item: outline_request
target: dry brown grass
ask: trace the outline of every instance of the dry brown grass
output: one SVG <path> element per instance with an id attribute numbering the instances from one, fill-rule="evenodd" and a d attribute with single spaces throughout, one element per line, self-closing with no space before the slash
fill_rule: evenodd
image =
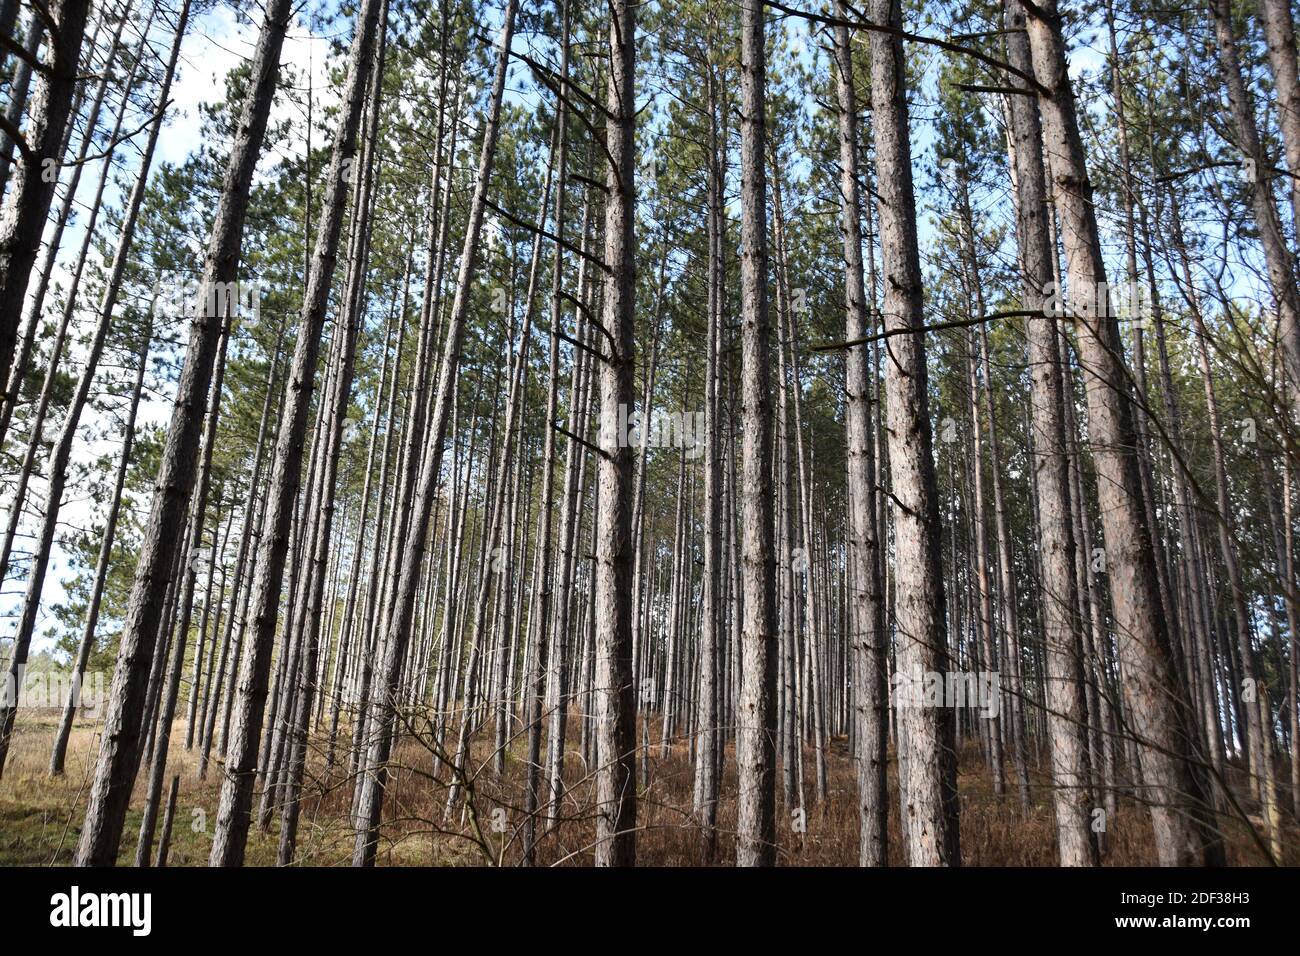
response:
<path id="1" fill-rule="evenodd" d="M 444 819 L 448 775 L 419 735 L 405 737 L 397 747 L 386 802 L 379 863 L 383 865 L 514 865 L 520 861 L 524 766 L 522 738 L 513 739 L 501 777 L 492 772 L 492 735 L 485 731 L 475 742 L 469 768 L 471 801 Z M 0 791 L 0 865 L 68 863 L 74 850 L 98 737 L 93 724 L 78 725 L 73 734 L 65 776 L 51 780 L 45 772 L 56 723 L 52 715 L 26 713 L 20 719 Z M 705 860 L 705 843 L 691 816 L 692 769 L 687 741 L 678 739 L 663 757 L 656 742 L 650 749 L 649 780 L 638 789 L 638 863 L 665 867 L 731 863 L 737 785 L 734 758 L 729 748 L 718 815 L 719 851 L 716 861 Z M 963 748 L 959 774 L 963 863 L 984 866 L 1054 866 L 1057 860 L 1050 793 L 1036 772 L 1032 807 L 1024 813 L 1013 791 L 997 796 L 976 744 Z M 779 862 L 788 866 L 854 866 L 857 859 L 857 824 L 854 777 L 845 739 L 834 739 L 828 750 L 828 794 L 822 803 L 814 801 L 811 748 L 805 751 L 806 831 L 796 833 L 790 808 L 778 809 Z M 324 756 L 314 743 L 300 827 L 298 865 L 331 866 L 348 864 L 354 837 L 348 814 L 354 782 L 338 767 L 326 777 Z M 177 721 L 169 769 L 182 777 L 169 863 L 174 866 L 203 865 L 208 859 L 221 770 L 215 761 L 205 781 L 197 778 L 197 754 L 183 750 L 184 723 Z M 570 729 L 568 763 L 570 786 L 552 827 L 539 823 L 538 864 L 590 864 L 594 834 L 594 783 L 581 766 L 575 721 Z M 1118 816 L 1108 826 L 1105 865 L 1149 865 L 1156 862 L 1148 812 L 1131 798 L 1121 798 Z M 1230 864 L 1255 865 L 1265 862 L 1240 823 L 1223 821 Z M 246 853 L 249 865 L 274 865 L 278 840 L 278 813 L 265 833 L 254 827 Z M 144 793 L 142 773 L 124 833 L 121 865 L 133 862 Z M 1285 862 L 1300 863 L 1300 834 L 1288 819 Z M 891 814 L 890 859 L 904 859 L 896 812 Z M 493 810 L 505 829 L 494 830 Z"/>

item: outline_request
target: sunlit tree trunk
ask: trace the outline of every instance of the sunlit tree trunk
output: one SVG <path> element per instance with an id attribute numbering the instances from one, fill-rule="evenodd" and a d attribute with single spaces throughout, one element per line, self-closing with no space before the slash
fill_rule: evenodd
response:
<path id="1" fill-rule="evenodd" d="M 742 0 L 741 15 L 741 301 L 741 383 L 742 459 L 739 486 L 742 586 L 741 682 L 738 706 L 736 752 L 739 772 L 737 866 L 770 866 L 776 863 L 776 822 L 775 791 L 777 718 L 776 669 L 777 640 L 772 461 L 772 402 L 770 382 L 766 184 L 766 66 L 764 9 L 759 0 Z"/>
<path id="2" fill-rule="evenodd" d="M 1089 179 L 1068 71 L 1060 18 L 1055 0 L 1044 0 L 1027 19 L 1034 75 L 1045 91 L 1039 97 L 1045 146 L 1068 267 L 1069 299 L 1066 312 L 1077 330 L 1089 410 L 1088 432 L 1097 473 L 1109 586 L 1117 629 L 1125 699 L 1139 739 L 1143 781 L 1149 792 L 1159 858 L 1163 865 L 1211 864 L 1223 858 L 1207 817 L 1204 785 L 1195 766 L 1195 739 L 1188 724 L 1188 695 L 1177 672 L 1155 571 L 1151 528 L 1147 525 L 1136 455 L 1131 394 L 1122 361 L 1117 324 L 1102 294 L 1106 280 Z"/>
<path id="3" fill-rule="evenodd" d="M 897 35 L 871 31 L 872 126 L 875 140 L 880 239 L 885 293 L 883 311 L 887 348 L 885 383 L 887 410 L 886 427 L 895 532 L 897 663 L 900 680 L 911 683 L 950 671 L 939 535 L 938 497 L 927 389 L 928 376 L 922 327 L 924 319 L 903 50 Z M 948 708 L 898 706 L 899 773 L 904 841 L 908 861 L 912 866 L 960 865 L 954 715 Z M 898 30 L 902 26 L 899 0 L 871 0 L 866 10 L 872 21 Z"/>
<path id="4" fill-rule="evenodd" d="M 252 634 L 243 649 L 229 749 L 225 763 L 210 861 L 212 865 L 242 865 L 244 853 L 275 631 L 292 515 L 299 486 L 308 413 L 314 388 L 318 350 L 330 293 L 345 205 L 351 179 L 366 84 L 371 71 L 382 4 L 380 0 L 367 0 L 358 11 L 337 130 L 330 161 L 292 366 L 289 375 L 289 390 L 282 416 L 270 478 L 267 516 L 251 591 Z"/>
<path id="5" fill-rule="evenodd" d="M 610 0 L 608 40 L 610 63 L 606 94 L 606 147 L 608 156 L 604 262 L 607 270 L 602 321 L 606 336 L 594 338 L 604 356 L 599 362 L 599 497 L 596 515 L 596 554 L 594 592 L 595 645 L 594 686 L 597 748 L 596 785 L 597 806 L 595 860 L 597 866 L 629 866 L 635 864 L 637 807 L 635 758 L 636 698 L 632 669 L 631 577 L 633 566 L 631 523 L 632 450 L 619 428 L 620 418 L 630 414 L 634 404 L 635 322 L 635 78 L 636 4 L 627 0 Z"/>

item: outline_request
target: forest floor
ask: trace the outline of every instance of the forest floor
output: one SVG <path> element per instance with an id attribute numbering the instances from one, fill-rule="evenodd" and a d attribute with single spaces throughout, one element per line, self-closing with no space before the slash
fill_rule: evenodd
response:
<path id="1" fill-rule="evenodd" d="M 475 813 L 458 812 L 444 820 L 448 791 L 444 775 L 433 775 L 434 757 L 420 739 L 407 736 L 397 747 L 388 791 L 378 862 L 382 865 L 482 865 L 492 862 L 517 863 L 520 858 L 524 762 L 522 737 L 513 741 L 500 776 L 493 769 L 490 733 L 473 746 L 478 769 L 470 771 Z M 0 865 L 69 864 L 75 848 L 98 743 L 98 725 L 87 721 L 74 727 L 64 776 L 50 779 L 46 771 L 58 716 L 29 710 L 20 717 L 0 791 Z M 1031 807 L 1022 810 L 1011 778 L 1004 795 L 997 795 L 977 743 L 964 746 L 959 771 L 962 858 L 965 865 L 1055 866 L 1056 855 L 1051 797 L 1042 773 L 1034 772 Z M 804 790 L 810 807 L 801 826 L 798 812 L 778 808 L 779 859 L 782 865 L 853 866 L 857 859 L 857 818 L 854 775 L 845 739 L 836 738 L 827 750 L 827 798 L 815 801 L 814 752 L 804 749 Z M 704 842 L 690 815 L 693 774 L 686 739 L 678 739 L 665 754 L 652 742 L 648 763 L 650 784 L 639 787 L 637 855 L 640 864 L 666 866 L 706 864 Z M 298 865 L 335 866 L 349 863 L 354 833 L 347 815 L 354 782 L 338 767 L 326 779 L 324 755 L 316 745 L 310 757 L 297 853 Z M 172 866 L 205 865 L 210 852 L 222 765 L 214 759 L 205 780 L 197 778 L 198 752 L 184 750 L 185 721 L 176 721 L 168 770 L 181 776 L 168 863 Z M 559 810 L 560 824 L 544 831 L 537 848 L 538 864 L 588 864 L 592 858 L 594 782 L 575 779 Z M 1130 797 L 1121 797 L 1116 819 L 1108 821 L 1104 865 L 1119 866 L 1156 863 L 1149 814 Z M 717 820 L 720 833 L 718 863 L 731 863 L 729 834 L 734 826 L 737 785 L 734 757 L 729 747 Z M 1265 862 L 1243 823 L 1222 820 L 1230 865 L 1259 865 Z M 278 812 L 265 831 L 252 827 L 245 859 L 249 865 L 274 865 L 278 851 Z M 134 859 L 146 786 L 141 773 L 125 828 L 119 864 L 130 865 Z M 1287 864 L 1300 864 L 1300 831 L 1285 812 Z M 890 811 L 890 859 L 903 860 L 895 801 Z M 575 720 L 570 728 L 569 766 L 581 767 Z M 649 738 L 658 741 L 656 720 Z"/>

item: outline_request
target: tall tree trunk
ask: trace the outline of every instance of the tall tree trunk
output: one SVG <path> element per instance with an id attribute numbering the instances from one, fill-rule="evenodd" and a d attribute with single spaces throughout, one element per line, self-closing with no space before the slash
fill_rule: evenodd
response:
<path id="1" fill-rule="evenodd" d="M 557 180 L 553 228 L 556 239 L 553 252 L 546 413 L 543 441 L 543 471 L 538 524 L 538 567 L 541 579 L 537 589 L 536 651 L 527 680 L 525 722 L 527 733 L 524 854 L 527 863 L 534 862 L 538 811 L 542 781 L 541 742 L 545 700 L 545 680 L 548 675 L 549 632 L 556 575 L 553 571 L 553 549 L 555 430 L 558 407 L 559 350 L 564 258 L 562 246 L 565 226 L 565 200 L 567 168 L 567 109 L 563 100 L 557 100 L 554 122 L 557 126 L 554 163 Z M 569 68 L 570 26 L 569 0 L 563 0 L 561 7 L 561 94 L 567 97 Z M 541 244 L 540 234 L 534 241 Z"/>
<path id="2" fill-rule="evenodd" d="M 867 343 L 849 348 L 845 368 L 849 558 L 852 568 L 849 620 L 854 694 L 854 759 L 857 773 L 860 866 L 884 866 L 887 861 L 887 686 L 886 636 L 883 632 L 883 609 L 875 567 L 879 539 L 874 502 L 875 469 L 870 408 L 874 386 Z M 866 338 L 871 328 L 863 267 L 857 97 L 848 24 L 835 26 L 835 63 L 839 124 L 840 214 L 845 269 L 845 339 L 851 342 Z M 837 17 L 846 19 L 847 3 L 837 0 Z"/>
<path id="3" fill-rule="evenodd" d="M 215 216 L 193 316 L 194 325 L 184 361 L 148 522 L 143 538 L 120 648 L 87 812 L 75 858 L 78 865 L 113 865 L 140 756 L 140 734 L 147 683 L 153 660 L 154 644 L 179 543 L 175 534 L 188 506 L 195 476 L 196 454 L 203 422 L 203 408 L 222 331 L 225 309 L 212 308 L 219 296 L 228 296 L 237 274 L 249 189 L 267 124 L 289 12 L 289 0 L 270 0 L 252 63 L 250 87 L 240 117 Z"/>
<path id="4" fill-rule="evenodd" d="M 571 689 L 574 685 L 569 673 L 577 658 L 570 651 L 570 632 L 573 613 L 577 541 L 580 530 L 582 493 L 586 475 L 586 450 L 570 437 L 567 442 L 564 489 L 558 528 L 560 555 L 555 621 L 552 631 L 554 646 L 550 654 L 551 674 L 548 683 L 548 694 L 551 711 L 548 733 L 547 777 L 549 792 L 548 816 L 553 818 L 564 789 L 564 758 Z M 568 432 L 581 436 L 588 431 L 591 404 L 593 359 L 588 352 L 575 351 L 569 396 Z M 586 305 L 589 269 L 584 257 L 579 264 L 578 300 Z M 584 205 L 581 248 L 588 250 L 592 203 L 588 200 Z M 580 309 L 575 312 L 575 339 L 582 341 L 592 326 L 583 320 Z"/>
<path id="5" fill-rule="evenodd" d="M 376 158 L 385 63 L 388 0 L 381 0 L 375 26 L 377 51 L 368 67 L 366 102 L 368 106 L 360 184 L 356 192 L 353 253 L 349 263 L 349 280 L 336 334 L 340 336 L 339 371 L 331 395 L 327 395 L 330 422 L 323 436 L 321 493 L 311 547 L 316 571 L 309 585 L 297 596 L 305 655 L 299 684 L 293 691 L 287 756 L 278 864 L 284 866 L 294 862 L 300 806 L 299 797 L 306 765 L 309 730 L 320 645 L 320 621 L 327 564 L 331 550 L 338 464 L 342 452 L 343 430 L 350 403 L 358 340 L 365 317 L 365 282 L 373 217 L 372 196 L 379 173 Z"/>
<path id="6" fill-rule="evenodd" d="M 599 499 L 596 514 L 596 554 L 594 599 L 595 635 L 595 696 L 597 751 L 596 783 L 597 805 L 595 861 L 597 866 L 630 866 L 635 863 L 637 806 L 635 758 L 636 689 L 633 685 L 631 579 L 633 561 L 631 515 L 633 453 L 618 426 L 632 411 L 634 401 L 635 327 L 635 76 L 636 4 L 627 0 L 611 0 L 608 45 L 610 61 L 606 95 L 606 148 L 608 156 L 604 262 L 607 270 L 602 323 L 606 336 L 593 339 L 603 354 L 599 365 L 600 421 Z"/>
<path id="7" fill-rule="evenodd" d="M 775 558 L 774 547 L 770 369 L 766 205 L 766 68 L 764 10 L 760 0 L 741 0 L 741 188 L 742 236 L 741 277 L 741 416 L 743 435 L 739 496 L 741 511 L 743 617 L 741 677 L 736 752 L 739 772 L 737 822 L 737 866 L 773 866 L 777 860 L 775 790 L 777 713 L 776 682 L 777 627 L 775 601 Z"/>
<path id="8" fill-rule="evenodd" d="M 717 851 L 717 808 L 720 787 L 721 755 L 719 728 L 719 699 L 723 609 L 721 601 L 721 454 L 719 423 L 719 344 L 723 310 L 722 199 L 723 186 L 718 137 L 717 79 L 712 64 L 706 65 L 709 118 L 709 149 L 707 217 L 708 253 L 708 284 L 705 387 L 704 536 L 702 607 L 699 654 L 700 658 L 695 746 L 694 806 L 705 838 L 705 860 L 712 863 Z"/>
<path id="9" fill-rule="evenodd" d="M 1082 141 L 1080 137 L 1056 0 L 1043 0 L 1026 19 L 1035 76 L 1044 89 L 1039 97 L 1045 143 L 1068 266 L 1070 316 L 1077 328 L 1089 410 L 1088 432 L 1097 471 L 1107 569 L 1129 713 L 1141 742 L 1142 777 L 1149 792 L 1159 858 L 1163 865 L 1209 864 L 1223 859 L 1208 816 L 1205 787 L 1195 766 L 1195 738 L 1189 727 L 1187 692 L 1174 667 L 1173 654 L 1155 572 L 1152 532 L 1147 523 L 1135 446 L 1132 405 L 1115 318 L 1104 302 L 1105 272 Z"/>
<path id="10" fill-rule="evenodd" d="M 383 682 L 375 698 L 380 726 L 370 742 L 357 806 L 358 830 L 353 856 L 353 865 L 374 865 L 387 770 L 385 766 L 391 751 L 402 662 L 410 635 L 416 595 L 431 514 L 442 468 L 443 446 L 468 309 L 499 126 L 500 111 L 519 0 L 506 0 L 495 71 L 485 123 L 475 187 L 471 200 L 457 281 L 433 403 L 433 412 L 426 435 L 410 523 L 404 538 L 405 550 L 401 557 L 392 613 L 385 628 L 380 675 Z"/>
<path id="11" fill-rule="evenodd" d="M 292 515 L 299 486 L 308 413 L 313 392 L 319 346 L 331 287 L 345 204 L 350 183 L 364 96 L 375 50 L 382 0 L 367 0 L 358 11 L 337 133 L 333 146 L 289 382 L 290 389 L 282 415 L 268 491 L 267 532 L 261 539 L 249 610 L 253 625 L 251 639 L 244 647 L 230 743 L 223 776 L 210 861 L 212 865 L 242 865 L 249 823 L 250 809 L 277 618 Z"/>
<path id="12" fill-rule="evenodd" d="M 1096 862 L 1089 818 L 1080 639 L 1076 624 L 1076 589 L 1069 466 L 1064 417 L 1064 397 L 1055 318 L 1044 310 L 1044 292 L 1053 281 L 1045 172 L 1042 161 L 1042 130 L 1037 104 L 1028 94 L 1011 95 L 1009 132 L 1016 189 L 1017 233 L 1024 308 L 1042 313 L 1027 318 L 1028 360 L 1031 372 L 1032 417 L 1038 545 L 1041 568 L 1041 613 L 1049 671 L 1046 682 L 1049 731 L 1052 737 L 1052 777 L 1059 856 L 1062 866 L 1087 866 Z M 1025 15 L 1017 0 L 1005 0 L 1008 63 L 1032 76 L 1029 44 L 1024 32 Z"/>
<path id="13" fill-rule="evenodd" d="M 870 37 L 873 118 L 881 242 L 885 292 L 883 311 L 888 354 L 885 380 L 888 446 L 895 527 L 897 670 L 909 687 L 950 670 L 939 534 L 937 481 L 932 450 L 923 325 L 923 303 L 912 173 L 905 68 L 900 38 L 873 30 Z M 961 864 L 956 783 L 955 715 L 946 708 L 900 706 L 897 713 L 900 787 L 904 842 L 909 863 L 914 866 L 955 865 Z M 871 0 L 866 11 L 873 22 L 898 31 L 903 26 L 899 0 Z"/>

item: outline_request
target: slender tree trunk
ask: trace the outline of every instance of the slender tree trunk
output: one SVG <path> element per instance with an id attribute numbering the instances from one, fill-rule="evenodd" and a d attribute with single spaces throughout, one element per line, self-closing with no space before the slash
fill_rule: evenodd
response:
<path id="1" fill-rule="evenodd" d="M 923 332 L 923 304 L 913 187 L 905 70 L 901 41 L 894 35 L 873 31 L 870 37 L 872 72 L 872 107 L 885 296 L 883 312 L 889 357 L 886 365 L 887 431 L 895 533 L 897 670 L 909 687 L 950 670 L 939 534 L 937 481 L 933 459 Z M 912 866 L 960 865 L 954 714 L 943 708 L 900 706 L 898 711 L 899 773 L 904 841 L 908 861 Z M 902 27 L 899 0 L 871 0 L 866 11 L 873 21 L 896 30 Z"/>
<path id="2" fill-rule="evenodd" d="M 524 855 L 530 866 L 535 860 L 536 834 L 542 772 L 541 739 L 545 700 L 545 680 L 548 675 L 549 631 L 551 620 L 554 587 L 552 529 L 554 513 L 555 424 L 558 412 L 559 337 L 562 312 L 563 250 L 567 164 L 567 110 L 563 101 L 557 101 L 555 112 L 556 134 L 554 163 L 557 181 L 553 228 L 556 239 L 553 252 L 545 432 L 543 438 L 543 469 L 538 528 L 538 567 L 541 578 L 538 590 L 536 631 L 537 637 L 533 665 L 527 678 L 525 723 L 527 730 Z M 561 67 L 560 72 L 561 92 L 567 96 L 569 67 L 570 25 L 569 0 L 562 1 Z M 540 235 L 533 241 L 541 243 Z"/>
<path id="3" fill-rule="evenodd" d="M 337 131 L 328 171 L 289 384 L 290 389 L 283 413 L 270 480 L 267 533 L 259 543 L 259 554 L 251 591 L 253 632 L 243 651 L 232 736 L 225 765 L 210 861 L 212 865 L 242 865 L 267 691 L 272 647 L 281 593 L 281 580 L 289 544 L 290 522 L 299 485 L 308 412 L 313 390 L 318 351 L 330 291 L 367 80 L 370 73 L 382 0 L 367 0 L 358 12 Z"/>
<path id="4" fill-rule="evenodd" d="M 578 442 L 569 437 L 567 444 L 564 489 L 558 531 L 560 552 L 559 579 L 553 633 L 554 647 L 550 653 L 551 673 L 548 689 L 551 711 L 548 741 L 547 775 L 549 791 L 548 816 L 553 819 L 564 789 L 564 756 L 571 689 L 574 685 L 569 673 L 574 663 L 582 658 L 571 655 L 569 637 L 572 615 L 577 542 L 581 523 L 581 501 L 585 475 L 586 451 Z M 589 431 L 593 359 L 586 351 L 578 350 L 575 354 L 569 394 L 569 431 L 580 436 Z M 579 264 L 579 301 L 586 302 L 588 263 L 585 257 Z M 588 201 L 584 206 L 582 233 L 583 250 L 588 249 L 592 204 Z M 575 338 L 582 340 L 590 327 L 576 310 L 575 319 Z"/>
<path id="5" fill-rule="evenodd" d="M 709 103 L 709 176 L 707 217 L 708 251 L 708 285 L 705 388 L 704 553 L 697 716 L 694 806 L 705 838 L 705 860 L 712 863 L 717 851 L 717 808 L 720 787 L 719 698 L 723 608 L 721 602 L 721 452 L 719 422 L 719 345 L 723 300 L 722 216 L 722 175 L 719 153 L 717 110 L 717 80 L 712 64 L 708 64 L 706 81 Z"/>
<path id="6" fill-rule="evenodd" d="M 1211 831 L 1204 785 L 1194 765 L 1195 741 L 1188 725 L 1188 695 L 1173 666 L 1173 652 L 1155 573 L 1152 531 L 1147 525 L 1136 456 L 1131 395 L 1122 363 L 1117 324 L 1106 306 L 1099 309 L 1105 274 L 1083 146 L 1078 127 L 1056 0 L 1043 0 L 1027 20 L 1035 76 L 1045 90 L 1039 97 L 1045 143 L 1068 264 L 1070 315 L 1078 331 L 1089 409 L 1089 436 L 1097 472 L 1109 585 L 1125 679 L 1123 684 L 1129 712 L 1141 741 L 1142 776 L 1149 795 L 1159 858 L 1163 865 L 1207 864 L 1222 860 L 1222 848 Z"/>
<path id="7" fill-rule="evenodd" d="M 363 302 L 373 215 L 371 196 L 378 174 L 375 157 L 378 133 L 386 48 L 387 0 L 381 0 L 375 28 L 377 51 L 370 66 L 368 81 L 368 112 L 361 182 L 357 191 L 354 252 L 349 265 L 349 283 L 336 335 L 343 336 L 339 357 L 340 367 L 329 402 L 329 425 L 324 435 L 321 496 L 312 546 L 316 572 L 310 585 L 302 589 L 299 615 L 304 656 L 300 682 L 293 692 L 286 770 L 278 862 L 282 867 L 294 862 L 300 806 L 300 797 L 307 756 L 307 746 L 320 645 L 320 620 L 327 561 L 331 550 L 337 474 L 344 426 L 350 402 L 357 343 L 366 313 Z"/>
<path id="8" fill-rule="evenodd" d="M 1294 552 L 1293 473 L 1290 462 L 1283 462 L 1282 502 L 1283 552 L 1280 564 L 1283 575 L 1285 597 L 1290 635 L 1289 654 L 1289 694 L 1287 707 L 1289 714 L 1292 814 L 1295 819 L 1300 820 L 1300 658 L 1296 657 L 1300 649 L 1300 613 L 1297 609 Z"/>
<path id="9" fill-rule="evenodd" d="M 202 425 L 202 409 L 221 335 L 225 310 L 212 308 L 208 301 L 228 292 L 236 277 L 252 175 L 260 151 L 276 81 L 280 51 L 289 15 L 289 0 L 270 0 L 252 64 L 250 87 L 242 111 L 216 211 L 193 316 L 194 326 L 183 366 L 149 519 L 145 531 L 121 642 L 88 809 L 76 856 L 77 865 L 111 865 L 115 860 L 140 753 L 141 719 L 157 631 L 179 542 L 174 534 L 189 504 Z"/>
<path id="10" fill-rule="evenodd" d="M 1084 866 L 1096 863 L 1087 803 L 1087 773 L 1079 634 L 1075 622 L 1076 601 L 1070 482 L 1063 404 L 1063 389 L 1055 318 L 1046 312 L 1027 318 L 1028 360 L 1030 364 L 1038 549 L 1041 564 L 1042 618 L 1049 671 L 1046 682 L 1049 731 L 1052 736 L 1052 782 L 1060 863 L 1067 866 Z M 1045 173 L 1042 162 L 1042 135 L 1037 103 L 1024 94 L 1010 97 L 1010 138 L 1017 196 L 1017 232 L 1024 307 L 1043 310 L 1044 292 L 1053 282 Z M 1013 32 L 1006 34 L 1009 64 L 1026 73 L 1031 71 L 1029 44 L 1024 31 L 1025 16 L 1017 0 L 1007 0 L 1005 24 Z"/>
<path id="11" fill-rule="evenodd" d="M 736 749 L 739 772 L 737 866 L 772 866 L 777 861 L 775 788 L 777 713 L 776 681 L 777 645 L 772 460 L 772 403 L 769 378 L 770 337 L 767 289 L 766 130 L 766 71 L 764 10 L 759 0 L 741 0 L 741 201 L 742 225 L 741 288 L 742 365 L 741 380 L 742 459 L 739 493 L 741 513 L 743 616 L 741 679 Z"/>
<path id="12" fill-rule="evenodd" d="M 155 864 L 158 868 L 167 866 L 174 816 L 177 802 L 180 778 L 180 774 L 174 774 L 171 780 L 165 814 Z"/>
<path id="13" fill-rule="evenodd" d="M 846 427 L 849 545 L 853 587 L 849 615 L 854 698 L 854 760 L 857 772 L 860 866 L 884 866 L 887 861 L 887 738 L 886 637 L 882 629 L 883 611 L 875 567 L 879 539 L 874 502 L 875 471 L 871 433 L 870 409 L 873 387 L 866 343 L 849 348 L 845 361 Z M 844 23 L 835 28 L 835 63 L 839 116 L 840 204 L 846 286 L 845 338 L 850 342 L 867 337 L 871 327 L 863 269 L 857 102 L 849 30 Z M 837 0 L 836 16 L 846 19 L 847 4 Z"/>
<path id="14" fill-rule="evenodd" d="M 599 499 L 596 514 L 596 550 L 594 604 L 595 632 L 596 783 L 597 805 L 595 861 L 597 866 L 630 866 L 635 864 L 637 811 L 635 741 L 637 703 L 632 671 L 632 449 L 620 433 L 619 422 L 632 412 L 634 399 L 635 327 L 635 76 L 636 4 L 627 0 L 611 0 L 608 42 L 610 61 L 606 95 L 606 148 L 608 157 L 604 260 L 607 271 L 602 324 L 606 335 L 592 339 L 603 353 L 599 365 L 600 421 Z"/>
<path id="15" fill-rule="evenodd" d="M 448 323 L 444 352 L 433 400 L 433 411 L 424 446 L 410 525 L 405 536 L 406 551 L 402 554 L 392 612 L 387 624 L 380 672 L 383 682 L 375 701 L 380 707 L 378 732 L 370 743 L 357 806 L 358 830 L 353 856 L 353 865 L 374 865 L 387 770 L 386 765 L 391 750 L 401 664 L 410 636 L 415 600 L 430 517 L 441 473 L 443 446 L 450 409 L 452 389 L 458 367 L 491 171 L 499 130 L 500 112 L 518 0 L 506 0 L 497 58 L 474 191 L 470 205 L 455 294 Z"/>

